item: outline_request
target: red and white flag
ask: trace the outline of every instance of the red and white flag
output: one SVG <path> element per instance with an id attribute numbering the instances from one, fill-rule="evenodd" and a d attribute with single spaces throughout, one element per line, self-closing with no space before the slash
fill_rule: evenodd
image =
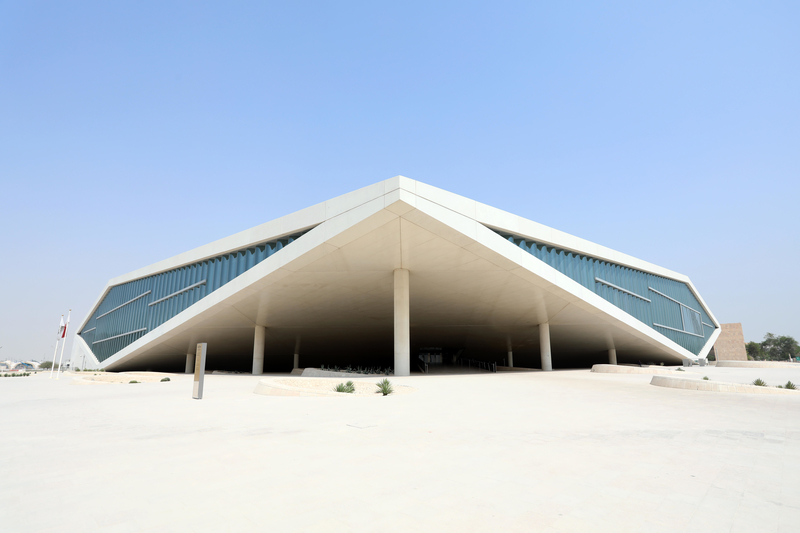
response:
<path id="1" fill-rule="evenodd" d="M 60 325 L 58 330 L 57 337 L 58 338 L 60 339 L 65 337 L 66 329 L 66 325 L 64 321 L 63 314 L 61 317 Z"/>
<path id="2" fill-rule="evenodd" d="M 71 313 L 71 309 L 70 312 L 68 314 L 67 321 L 63 328 L 63 332 L 62 333 L 61 338 L 64 339 L 66 335 L 70 320 Z M 63 351 L 62 349 L 62 353 L 63 355 Z"/>

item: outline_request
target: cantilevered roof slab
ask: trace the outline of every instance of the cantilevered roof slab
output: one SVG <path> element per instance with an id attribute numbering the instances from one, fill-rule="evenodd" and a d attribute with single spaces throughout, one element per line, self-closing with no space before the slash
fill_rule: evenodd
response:
<path id="1" fill-rule="evenodd" d="M 613 347 L 621 360 L 673 362 L 696 356 L 584 286 L 500 236 L 496 230 L 503 230 L 686 283 L 702 303 L 690 281 L 685 276 L 400 176 L 308 209 L 304 217 L 293 216 L 293 227 L 278 219 L 282 235 L 313 227 L 294 242 L 146 334 L 104 362 L 109 370 L 180 367 L 197 342 L 208 342 L 209 363 L 247 367 L 253 351 L 254 326 L 267 327 L 265 369 L 290 369 L 298 338 L 303 365 L 346 363 L 389 366 L 392 360 L 393 324 L 393 273 L 396 268 L 409 270 L 412 355 L 421 346 L 438 346 L 465 350 L 470 357 L 495 359 L 511 346 L 518 366 L 538 366 L 539 324 L 549 323 L 554 366 L 561 367 L 585 364 Z M 269 237 L 254 227 L 248 240 L 239 233 L 235 244 L 223 240 L 157 265 L 162 270 Z M 145 269 L 114 281 L 123 282 L 158 271 Z"/>

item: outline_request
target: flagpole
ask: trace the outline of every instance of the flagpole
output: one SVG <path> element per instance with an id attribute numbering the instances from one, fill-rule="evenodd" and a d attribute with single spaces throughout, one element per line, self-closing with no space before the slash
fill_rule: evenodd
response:
<path id="1" fill-rule="evenodd" d="M 52 379 L 53 373 L 54 372 L 56 356 L 60 339 L 57 335 L 57 339 L 54 352 L 52 365 L 51 368 L 51 373 L 48 379 Z M 62 322 L 63 320 L 63 313 L 62 315 Z"/>
<path id="2" fill-rule="evenodd" d="M 58 338 L 55 347 L 53 358 L 53 363 L 51 367 L 51 373 L 49 377 L 51 380 L 55 366 L 55 362 L 58 348 L 59 340 Z"/>
<path id="3" fill-rule="evenodd" d="M 68 314 L 67 322 L 65 326 L 64 332 L 62 336 L 62 344 L 61 353 L 59 359 L 59 368 L 56 375 L 56 379 L 60 379 L 60 374 L 61 366 L 63 359 L 63 355 L 64 349 L 66 342 L 66 336 L 68 329 L 71 313 L 71 308 Z"/>

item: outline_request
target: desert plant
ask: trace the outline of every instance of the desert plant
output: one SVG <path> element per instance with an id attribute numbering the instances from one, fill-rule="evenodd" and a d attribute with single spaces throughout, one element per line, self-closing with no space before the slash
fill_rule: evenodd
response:
<path id="1" fill-rule="evenodd" d="M 760 386 L 764 387 L 767 386 L 767 383 L 763 380 L 759 378 L 756 378 L 752 383 L 752 385 L 756 386 Z"/>
<path id="2" fill-rule="evenodd" d="M 378 392 L 385 396 L 393 393 L 393 388 L 391 384 L 388 379 L 384 378 L 383 380 L 379 381 L 376 385 L 379 390 L 375 392 Z"/>
<path id="3" fill-rule="evenodd" d="M 169 377 L 165 377 L 160 380 L 162 382 L 169 382 L 170 380 L 170 378 Z"/>
<path id="4" fill-rule="evenodd" d="M 354 393 L 355 389 L 354 385 L 352 381 L 348 381 L 347 383 L 341 383 L 337 385 L 334 389 L 334 391 L 342 393 Z"/>
<path id="5" fill-rule="evenodd" d="M 791 382 L 792 381 L 787 381 L 786 385 L 783 387 L 787 389 L 795 390 L 797 389 L 796 385 Z"/>
<path id="6" fill-rule="evenodd" d="M 681 368 L 677 368 L 677 371 L 682 372 L 683 372 L 685 371 Z"/>
<path id="7" fill-rule="evenodd" d="M 139 383 L 139 382 L 135 380 L 133 380 L 129 381 L 130 384 Z"/>
<path id="8" fill-rule="evenodd" d="M 705 376 L 701 379 L 705 380 L 709 380 L 709 377 L 707 376 Z"/>

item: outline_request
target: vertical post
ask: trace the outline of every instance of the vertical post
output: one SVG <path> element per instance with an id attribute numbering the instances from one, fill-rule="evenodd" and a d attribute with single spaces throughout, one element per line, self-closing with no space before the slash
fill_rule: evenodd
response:
<path id="1" fill-rule="evenodd" d="M 55 369 L 56 365 L 56 356 L 57 354 L 59 341 L 62 340 L 58 337 L 55 346 L 55 348 L 53 358 L 53 362 L 51 368 L 51 372 L 49 378 L 50 379 L 52 379 L 53 373 Z"/>
<path id="2" fill-rule="evenodd" d="M 296 338 L 295 348 L 294 350 L 293 369 L 299 369 L 299 361 L 300 349 L 301 339 L 300 335 L 297 335 Z"/>
<path id="3" fill-rule="evenodd" d="M 514 364 L 513 363 L 513 352 L 511 340 L 510 335 L 507 335 L 507 350 L 508 362 L 508 366 L 513 368 Z"/>
<path id="4" fill-rule="evenodd" d="M 263 368 L 265 352 L 266 332 L 266 327 L 256 325 L 255 329 L 253 351 L 252 374 L 255 375 L 259 375 L 263 374 Z"/>
<path id="5" fill-rule="evenodd" d="M 552 362 L 551 355 L 550 336 L 549 323 L 543 323 L 539 325 L 541 361 L 542 370 L 547 371 L 552 371 Z"/>
<path id="6" fill-rule="evenodd" d="M 196 354 L 188 353 L 186 356 L 185 374 L 190 374 L 194 373 L 195 361 Z"/>
<path id="7" fill-rule="evenodd" d="M 397 376 L 410 376 L 410 320 L 409 313 L 410 309 L 409 304 L 409 271 L 406 269 L 396 269 L 394 272 L 394 374 Z"/>
<path id="8" fill-rule="evenodd" d="M 613 365 L 617 365 L 617 360 L 616 349 L 612 348 L 608 350 L 608 352 L 609 364 Z"/>
<path id="9" fill-rule="evenodd" d="M 56 379 L 60 379 L 60 373 L 61 367 L 63 360 L 63 355 L 66 342 L 66 336 L 70 321 L 71 313 L 71 308 L 68 314 L 67 322 L 65 326 L 64 331 L 62 335 L 62 344 L 61 351 L 59 359 L 59 365 L 58 369 L 56 373 Z"/>
<path id="10" fill-rule="evenodd" d="M 193 399 L 202 399 L 203 395 L 203 390 L 205 369 L 206 361 L 207 343 L 198 343 L 196 353 L 194 374 L 193 389 Z"/>

